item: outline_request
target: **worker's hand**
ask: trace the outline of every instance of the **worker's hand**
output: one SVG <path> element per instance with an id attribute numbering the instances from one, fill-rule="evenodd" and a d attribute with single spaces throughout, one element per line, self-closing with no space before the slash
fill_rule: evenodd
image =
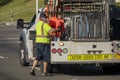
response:
<path id="1" fill-rule="evenodd" d="M 52 33 L 51 32 L 50 37 L 55 37 L 56 33 Z"/>
<path id="2" fill-rule="evenodd" d="M 58 29 L 58 31 L 62 31 L 62 26 L 59 26 Z"/>

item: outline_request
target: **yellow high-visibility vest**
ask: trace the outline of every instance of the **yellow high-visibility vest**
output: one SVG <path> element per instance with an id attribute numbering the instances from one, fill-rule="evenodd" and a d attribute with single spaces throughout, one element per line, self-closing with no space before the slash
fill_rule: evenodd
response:
<path id="1" fill-rule="evenodd" d="M 48 24 L 43 22 L 44 21 L 39 21 L 36 26 L 36 41 L 34 42 L 39 43 L 45 43 L 49 44 L 50 43 L 50 39 L 49 32 L 51 29 L 51 28 Z"/>

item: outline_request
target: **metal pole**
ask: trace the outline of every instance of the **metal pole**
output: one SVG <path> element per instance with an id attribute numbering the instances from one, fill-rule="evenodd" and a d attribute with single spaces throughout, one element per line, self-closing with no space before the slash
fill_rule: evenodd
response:
<path id="1" fill-rule="evenodd" d="M 38 0 L 36 0 L 36 19 L 35 23 L 37 23 L 37 19 L 38 13 Z"/>
<path id="2" fill-rule="evenodd" d="M 38 0 L 36 0 L 36 17 L 37 19 L 38 11 Z"/>

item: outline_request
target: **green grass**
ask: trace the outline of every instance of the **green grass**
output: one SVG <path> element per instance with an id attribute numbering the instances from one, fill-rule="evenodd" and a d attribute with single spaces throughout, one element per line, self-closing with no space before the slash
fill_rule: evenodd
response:
<path id="1" fill-rule="evenodd" d="M 35 12 L 36 6 L 36 0 L 0 0 L 0 22 L 11 22 L 12 16 L 11 18 L 10 12 L 14 13 L 13 14 L 13 21 L 16 22 L 17 20 L 17 19 L 21 18 L 25 20 L 26 21 L 32 20 L 31 19 Z M 44 6 L 44 2 L 43 4 L 44 0 L 39 0 L 39 7 L 40 7 Z M 120 3 L 115 4 L 118 6 L 120 6 Z"/>
<path id="2" fill-rule="evenodd" d="M 0 22 L 11 22 L 12 17 L 11 16 L 10 14 L 12 11 L 13 15 L 13 19 L 14 23 L 17 19 L 21 18 L 26 20 L 24 21 L 29 21 L 31 19 L 35 12 L 36 6 L 36 0 L 0 0 Z M 44 6 L 44 2 L 43 4 L 44 0 L 39 0 L 39 7 L 40 7 Z M 9 2 L 6 2 L 7 1 Z"/>

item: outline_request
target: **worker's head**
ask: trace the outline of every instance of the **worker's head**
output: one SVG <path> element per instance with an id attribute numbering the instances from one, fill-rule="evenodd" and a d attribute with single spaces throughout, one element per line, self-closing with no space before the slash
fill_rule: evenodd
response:
<path id="1" fill-rule="evenodd" d="M 46 19 L 47 18 L 46 13 L 45 15 L 44 13 L 40 15 L 40 19 Z"/>
<path id="2" fill-rule="evenodd" d="M 46 13 L 45 15 L 44 13 L 40 15 L 40 20 L 41 20 L 46 23 L 50 23 L 49 22 L 47 19 Z"/>
<path id="3" fill-rule="evenodd" d="M 46 22 L 47 18 L 46 14 L 42 13 L 44 14 L 41 14 L 39 19 L 45 22 Z"/>

